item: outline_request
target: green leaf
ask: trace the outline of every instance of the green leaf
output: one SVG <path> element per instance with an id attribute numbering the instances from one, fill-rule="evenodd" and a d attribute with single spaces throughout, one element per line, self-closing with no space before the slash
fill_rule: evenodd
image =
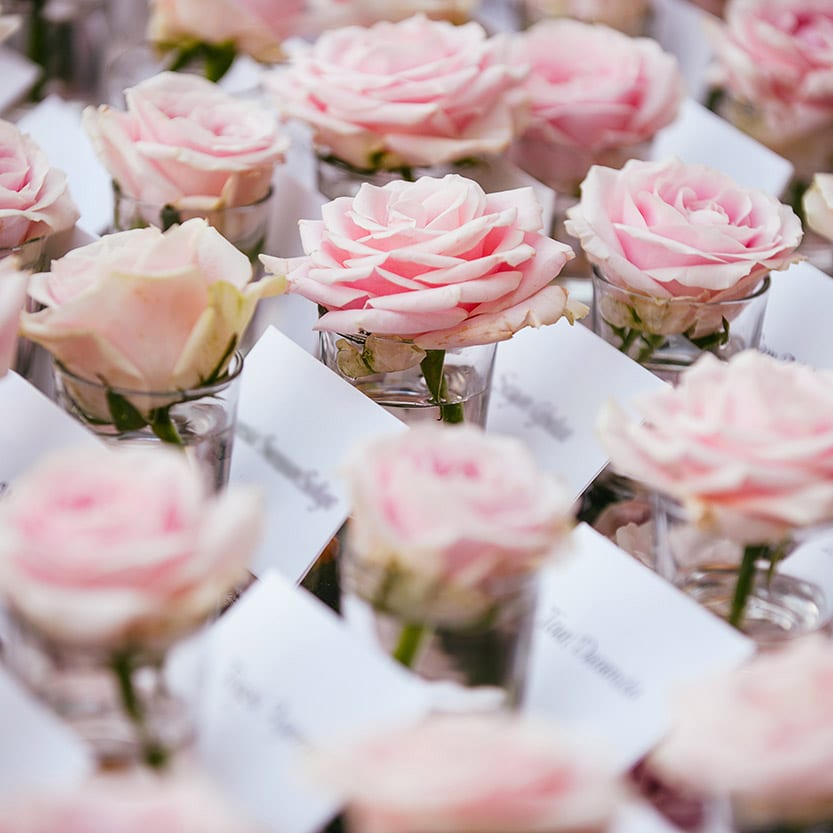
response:
<path id="1" fill-rule="evenodd" d="M 142 429 L 148 423 L 137 408 L 124 397 L 107 388 L 106 394 L 107 402 L 113 425 L 120 431 L 130 431 Z"/>
<path id="2" fill-rule="evenodd" d="M 167 231 L 172 226 L 176 224 L 181 224 L 182 220 L 179 211 L 173 205 L 167 204 L 163 206 L 160 212 L 160 220 L 163 231 Z"/>
<path id="3" fill-rule="evenodd" d="M 725 90 L 721 87 L 712 87 L 709 91 L 704 105 L 713 113 L 717 113 L 718 109 L 725 98 L 726 94 Z"/>
<path id="4" fill-rule="evenodd" d="M 445 357 L 445 350 L 427 350 L 426 355 L 420 364 L 421 370 L 427 386 L 432 398 L 432 403 L 439 405 L 441 401 L 441 391 L 443 379 L 443 369 Z"/>
<path id="5" fill-rule="evenodd" d="M 150 415 L 151 416 L 150 425 L 153 432 L 159 439 L 166 443 L 180 447 L 184 449 L 185 444 L 182 439 L 173 420 L 170 415 L 170 406 L 153 410 Z"/>
<path id="6" fill-rule="evenodd" d="M 219 45 L 204 45 L 205 76 L 208 80 L 213 82 L 217 82 L 228 72 L 236 57 L 237 53 L 233 42 L 230 41 Z"/>

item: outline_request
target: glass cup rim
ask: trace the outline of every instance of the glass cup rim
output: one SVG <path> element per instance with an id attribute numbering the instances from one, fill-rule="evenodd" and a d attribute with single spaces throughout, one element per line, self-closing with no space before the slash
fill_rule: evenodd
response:
<path id="1" fill-rule="evenodd" d="M 56 358 L 52 356 L 52 362 L 55 372 L 68 379 L 74 384 L 80 384 L 97 390 L 108 391 L 128 399 L 132 397 L 158 398 L 170 401 L 172 395 L 176 394 L 186 399 L 191 399 L 193 394 L 203 397 L 215 395 L 225 390 L 241 376 L 244 365 L 244 355 L 241 350 L 235 350 L 230 360 L 226 373 L 222 378 L 211 384 L 193 388 L 179 389 L 164 391 L 152 391 L 112 386 L 107 386 L 103 382 L 80 376 L 67 368 Z"/>
<path id="2" fill-rule="evenodd" d="M 201 209 L 178 208 L 172 203 L 154 203 L 138 199 L 124 192 L 115 180 L 111 180 L 111 186 L 113 190 L 114 199 L 124 201 L 142 210 L 159 212 L 168 205 L 179 211 L 193 211 L 195 216 L 210 216 L 221 212 L 228 214 L 243 213 L 253 211 L 266 205 L 272 198 L 274 189 L 271 183 L 265 195 L 252 202 L 240 205 Z"/>
<path id="3" fill-rule="evenodd" d="M 697 305 L 704 307 L 720 307 L 745 304 L 766 294 L 771 284 L 771 276 L 768 272 L 762 276 L 761 280 L 750 293 L 740 298 L 699 300 L 694 296 L 675 296 L 666 298 L 654 296 L 639 290 L 620 286 L 608 280 L 598 266 L 593 265 L 592 270 L 594 283 L 599 283 L 622 293 L 644 299 L 649 302 L 673 305 L 677 304 L 687 306 Z"/>
<path id="4" fill-rule="evenodd" d="M 370 332 L 360 333 L 345 333 L 338 330 L 318 330 L 319 338 L 328 336 L 334 338 L 343 338 L 355 345 L 364 345 L 367 338 L 372 337 L 380 341 L 416 346 L 415 342 L 412 337 L 401 337 L 390 334 L 378 335 Z M 481 344 L 475 344 L 444 348 L 447 355 L 456 354 L 463 350 L 482 348 L 484 349 L 491 348 L 497 349 L 499 342 L 488 342 Z"/>

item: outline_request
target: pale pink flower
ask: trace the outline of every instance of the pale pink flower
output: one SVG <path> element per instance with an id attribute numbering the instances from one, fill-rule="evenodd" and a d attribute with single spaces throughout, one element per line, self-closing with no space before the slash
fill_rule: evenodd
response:
<path id="1" fill-rule="evenodd" d="M 259 104 L 229 95 L 216 85 L 198 76 L 165 72 L 126 90 L 127 112 L 120 111 L 106 105 L 86 108 L 83 119 L 85 128 L 102 162 L 123 193 L 136 200 L 159 206 L 169 204 L 179 208 L 208 210 L 252 204 L 268 194 L 275 166 L 283 160 L 289 142 L 278 130 L 276 116 Z"/>
<path id="2" fill-rule="evenodd" d="M 707 353 L 681 374 L 679 386 L 643 395 L 634 403 L 640 420 L 630 418 L 612 402 L 603 409 L 599 425 L 600 436 L 617 470 L 683 503 L 695 524 L 742 543 L 777 543 L 795 529 L 833 521 L 833 371 L 818 371 L 802 365 L 782 362 L 752 350 L 735 355 L 725 364 Z"/>
<path id="3" fill-rule="evenodd" d="M 66 177 L 62 172 L 50 167 L 46 156 L 33 140 L 12 123 L 0 120 L 0 249 L 10 249 L 28 241 L 70 228 L 79 217 L 79 213 L 68 192 Z"/>
<path id="4" fill-rule="evenodd" d="M 20 270 L 17 259 L 13 256 L 0 260 L 0 376 L 5 375 L 14 363 L 17 347 L 20 316 L 26 299 L 28 276 Z"/>
<path id="5" fill-rule="evenodd" d="M 319 780 L 340 792 L 348 803 L 348 819 L 351 829 L 361 833 L 412 833 L 419 830 L 443 833 L 600 833 L 606 829 L 625 790 L 594 746 L 555 727 L 504 716 L 480 717 L 441 717 L 359 741 L 350 746 L 320 752 L 314 768 Z"/>
<path id="6" fill-rule="evenodd" d="M 181 452 L 165 448 L 120 450 L 98 448 L 63 452 L 47 458 L 19 479 L 0 507 L 0 591 L 10 607 L 37 630 L 63 643 L 109 647 L 134 644 L 163 645 L 200 625 L 214 611 L 226 592 L 243 579 L 258 538 L 260 523 L 259 502 L 248 489 L 231 489 L 218 496 L 210 495 L 201 475 Z"/>
<path id="7" fill-rule="evenodd" d="M 423 177 L 416 182 L 394 181 L 383 187 L 364 184 L 355 198 L 343 197 L 323 206 L 321 221 L 301 221 L 301 235 L 306 257 L 287 262 L 265 256 L 261 259 L 270 271 L 287 274 L 288 288 L 330 310 L 318 320 L 317 329 L 344 333 L 386 335 L 407 338 L 426 350 L 493 343 L 510 337 L 522 327 L 553 323 L 561 317 L 581 317 L 587 308 L 568 299 L 567 291 L 550 283 L 573 255 L 571 248 L 542 234 L 541 207 L 530 188 L 486 195 L 477 183 L 453 174 L 441 179 Z"/>
<path id="8" fill-rule="evenodd" d="M 459 26 L 418 15 L 397 23 L 381 22 L 367 28 L 352 26 L 324 33 L 314 45 L 294 49 L 290 69 L 272 73 L 266 84 L 276 93 L 278 106 L 284 115 L 310 124 L 320 150 L 361 169 L 394 168 L 405 166 L 429 166 L 500 153 L 511 143 L 519 129 L 523 108 L 516 91 L 527 70 L 525 64 L 511 64 L 506 37 L 488 38 L 482 27 L 474 22 Z"/>

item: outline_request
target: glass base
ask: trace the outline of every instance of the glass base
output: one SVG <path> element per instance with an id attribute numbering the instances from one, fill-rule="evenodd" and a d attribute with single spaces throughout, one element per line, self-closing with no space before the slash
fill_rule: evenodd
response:
<path id="1" fill-rule="evenodd" d="M 783 574 L 776 574 L 770 579 L 767 569 L 757 568 L 755 572 L 754 590 L 749 597 L 740 630 L 755 640 L 761 642 L 776 641 L 813 632 L 825 626 L 829 620 L 828 609 L 823 592 L 814 584 Z M 728 568 L 703 568 L 690 573 L 678 586 L 702 605 L 724 619 L 728 617 L 738 577 L 737 569 Z"/>

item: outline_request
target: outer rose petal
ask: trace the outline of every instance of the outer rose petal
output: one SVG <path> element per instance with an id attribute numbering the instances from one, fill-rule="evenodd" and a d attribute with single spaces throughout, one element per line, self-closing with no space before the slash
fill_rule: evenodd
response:
<path id="1" fill-rule="evenodd" d="M 816 174 L 811 187 L 804 193 L 803 204 L 807 224 L 812 230 L 828 239 L 833 241 L 833 174 Z"/>

